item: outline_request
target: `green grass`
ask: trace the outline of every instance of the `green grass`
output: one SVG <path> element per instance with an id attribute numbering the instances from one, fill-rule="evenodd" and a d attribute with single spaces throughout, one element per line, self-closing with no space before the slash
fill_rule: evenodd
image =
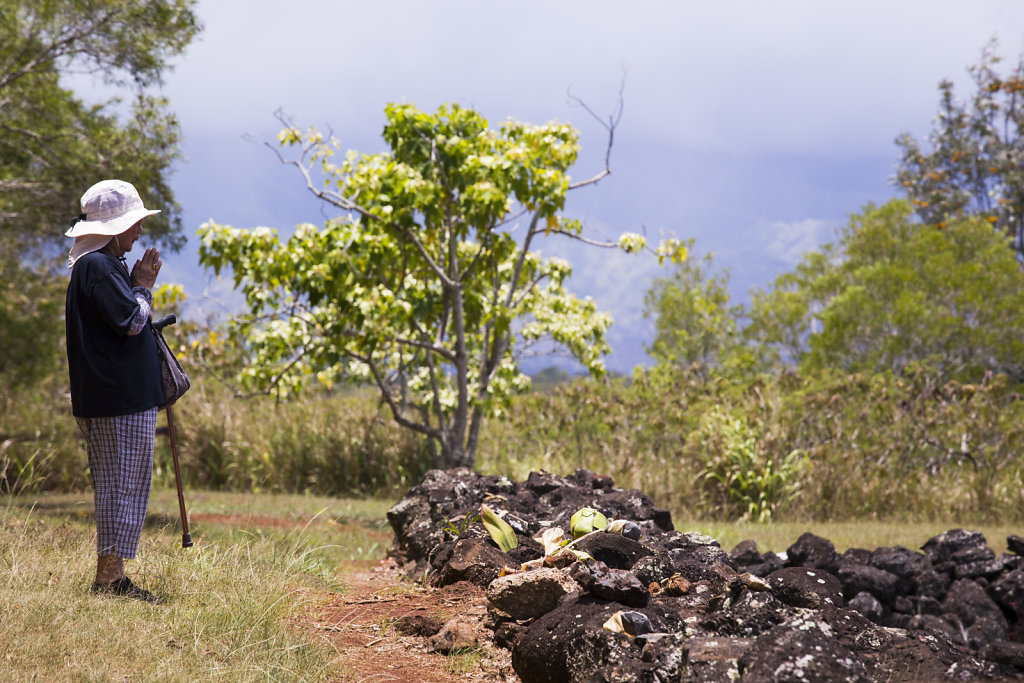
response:
<path id="1" fill-rule="evenodd" d="M 382 557 L 390 540 L 382 519 L 390 502 L 289 496 L 195 493 L 188 498 L 192 514 L 247 514 L 295 521 L 281 526 L 245 526 L 208 522 L 191 526 L 195 547 L 181 549 L 175 492 L 161 491 L 155 494 L 137 558 L 127 563 L 130 576 L 167 600 L 160 606 L 93 596 L 88 591 L 95 568 L 95 542 L 91 498 L 88 494 L 7 498 L 0 507 L 0 641 L 5 645 L 0 661 L 3 680 L 144 680 L 148 681 L 223 680 L 325 680 L 337 674 L 332 647 L 290 624 L 313 611 L 327 592 L 345 590 L 338 580 L 338 567 L 344 562 Z"/>
<path id="2" fill-rule="evenodd" d="M 827 522 L 823 523 L 783 522 L 769 523 L 688 521 L 673 518 L 678 531 L 695 531 L 714 537 L 727 552 L 741 541 L 749 539 L 756 541 L 761 552 L 771 551 L 778 552 L 784 551 L 806 531 L 831 541 L 840 553 L 850 548 L 862 548 L 873 550 L 879 547 L 903 546 L 917 551 L 928 539 L 953 528 L 962 528 L 983 533 L 990 547 L 997 553 L 1006 552 L 1006 537 L 1011 534 L 1021 534 L 1020 526 L 1006 525 L 970 525 L 957 522 L 900 523 L 876 521 Z"/>

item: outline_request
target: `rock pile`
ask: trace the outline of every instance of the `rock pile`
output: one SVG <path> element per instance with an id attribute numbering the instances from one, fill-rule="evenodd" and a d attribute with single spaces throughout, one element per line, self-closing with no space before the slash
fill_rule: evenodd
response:
<path id="1" fill-rule="evenodd" d="M 572 681 L 861 681 L 1024 680 L 1024 537 L 1009 537 L 1010 554 L 996 556 L 979 533 L 955 529 L 930 539 L 919 552 L 904 548 L 850 549 L 840 555 L 828 540 L 806 533 L 782 554 L 762 553 L 748 540 L 726 553 L 712 537 L 674 530 L 670 515 L 639 491 L 617 489 L 610 478 L 582 470 L 569 477 L 534 472 L 523 482 L 461 470 L 431 471 L 387 514 L 397 537 L 393 553 L 411 574 L 439 586 L 467 580 L 486 588 L 489 605 L 487 622 L 497 644 L 511 649 L 513 668 L 524 683 Z M 568 529 L 571 515 L 582 507 L 592 507 L 608 517 L 635 521 L 644 533 L 639 541 L 602 531 L 587 535 L 574 546 L 594 559 L 579 562 L 572 556 L 548 557 L 537 570 L 513 571 L 544 556 L 543 547 L 533 539 L 548 527 Z M 505 554 L 474 519 L 482 502 L 498 512 L 516 533 L 520 546 Z"/>

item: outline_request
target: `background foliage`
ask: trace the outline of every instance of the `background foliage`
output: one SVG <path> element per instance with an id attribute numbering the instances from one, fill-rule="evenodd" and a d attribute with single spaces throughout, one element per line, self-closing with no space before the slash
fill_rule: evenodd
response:
<path id="1" fill-rule="evenodd" d="M 0 0 L 0 234 L 17 234 L 20 241 L 39 239 L 49 246 L 63 242 L 63 231 L 54 228 L 79 213 L 78 199 L 87 187 L 105 177 L 121 177 L 135 184 L 146 203 L 160 207 L 164 212 L 147 221 L 147 234 L 173 249 L 183 245 L 179 210 L 168 181 L 171 165 L 178 154 L 178 125 L 165 99 L 152 94 L 173 57 L 181 53 L 201 28 L 193 12 L 194 0 L 156 0 L 144 3 L 122 0 Z M 119 98 L 99 104 L 88 104 L 70 90 L 61 78 L 73 73 L 90 73 L 132 97 L 128 115 L 119 115 Z"/>
<path id="2" fill-rule="evenodd" d="M 599 243 L 584 236 L 582 222 L 561 215 L 567 193 L 601 178 L 572 183 L 568 173 L 579 151 L 578 131 L 557 121 L 537 126 L 510 120 L 493 129 L 478 112 L 456 105 L 443 105 L 435 112 L 423 112 L 408 104 L 389 104 L 383 136 L 390 150 L 372 155 L 350 151 L 336 161 L 341 142 L 311 129 L 305 133 L 290 125 L 278 135 L 283 148 L 297 148 L 297 158 L 286 160 L 300 170 L 310 190 L 340 216 L 330 218 L 321 229 L 305 223 L 285 242 L 267 228 L 243 230 L 208 222 L 201 227 L 200 264 L 215 270 L 231 269 L 236 287 L 245 294 L 248 311 L 232 320 L 232 334 L 248 356 L 241 380 L 252 389 L 278 393 L 315 380 L 323 384 L 355 379 L 376 385 L 396 424 L 427 437 L 435 446 L 437 467 L 472 466 L 483 418 L 502 413 L 511 395 L 529 384 L 518 364 L 521 350 L 541 339 L 554 341 L 594 375 L 604 374 L 605 331 L 612 320 L 588 298 L 578 298 L 565 287 L 572 268 L 562 259 L 540 257 L 539 245 L 555 237 L 634 252 L 647 246 L 643 236 L 626 233 L 617 242 Z M 682 258 L 677 240 L 665 240 L 660 257 Z"/>
<path id="3" fill-rule="evenodd" d="M 980 217 L 1008 236 L 1018 254 L 1024 255 L 1024 99 L 1024 54 L 1003 74 L 999 69 L 1001 59 L 994 39 L 983 52 L 981 61 L 969 69 L 974 85 L 974 92 L 967 103 L 954 97 L 952 81 L 944 80 L 940 85 L 940 103 L 933 129 L 928 136 L 929 150 L 906 132 L 896 139 L 902 154 L 895 181 L 911 201 L 924 223 L 944 227 L 950 220 L 972 215 Z"/>
<path id="4" fill-rule="evenodd" d="M 718 375 L 708 379 L 691 369 L 647 369 L 633 377 L 601 381 L 586 379 L 514 398 L 506 419 L 489 421 L 482 433 L 478 470 L 524 479 L 532 469 L 567 473 L 583 467 L 612 475 L 619 486 L 639 488 L 680 519 L 820 521 L 872 518 L 894 521 L 1024 522 L 1024 466 L 1018 456 L 1024 446 L 1024 391 L 1003 374 L 975 383 L 941 381 L 925 369 L 900 374 L 828 372 L 767 374 L 742 384 Z M 376 399 L 364 392 L 317 396 L 282 405 L 266 399 L 239 401 L 211 377 L 199 375 L 196 385 L 174 410 L 187 486 L 239 491 L 377 494 L 396 497 L 432 466 L 427 445 L 380 414 Z M 52 390 L 4 401 L 0 427 L 31 438 L 5 439 L 0 447 L 0 484 L 6 491 L 87 490 L 84 447 L 57 382 Z M 172 486 L 169 449 L 165 437 L 158 438 L 156 486 Z"/>
<path id="5" fill-rule="evenodd" d="M 839 231 L 836 241 L 808 254 L 794 270 L 777 279 L 772 289 L 755 295 L 746 332 L 762 361 L 790 360 L 806 371 L 833 368 L 851 371 L 898 372 L 915 363 L 926 363 L 941 376 L 977 381 L 989 370 L 1019 376 L 1024 366 L 1024 275 L 1005 234 L 992 230 L 986 221 L 975 217 L 952 219 L 943 229 L 914 220 L 909 202 L 894 200 L 880 207 L 868 206 Z"/>
<path id="6" fill-rule="evenodd" d="M 173 163 L 178 157 L 179 129 L 166 100 L 154 93 L 173 58 L 184 50 L 201 28 L 193 12 L 194 0 L 158 0 L 142 3 L 126 0 L 0 0 L 0 283 L 0 382 L 10 389 L 28 386 L 53 372 L 62 355 L 64 278 L 66 259 L 66 224 L 80 212 L 79 199 L 86 189 L 103 178 L 118 177 L 134 183 L 146 203 L 163 211 L 145 222 L 146 239 L 175 250 L 184 243 L 179 209 L 168 181 Z M 95 105 L 68 89 L 67 77 L 86 74 L 103 81 L 131 103 L 126 107 L 119 96 Z"/>
<path id="7" fill-rule="evenodd" d="M 577 378 L 554 369 L 541 374 L 532 392 L 506 397 L 501 409 L 480 412 L 477 468 L 519 478 L 538 468 L 561 473 L 583 467 L 613 475 L 618 485 L 638 488 L 683 519 L 816 521 L 875 518 L 902 521 L 1024 521 L 1024 385 L 1024 284 L 1019 258 L 1017 151 L 1020 70 L 998 77 L 991 57 L 975 69 L 978 90 L 971 112 L 952 101 L 945 85 L 931 154 L 904 137 L 900 184 L 910 198 L 863 208 L 827 243 L 742 306 L 729 301 L 728 272 L 716 268 L 711 257 L 677 263 L 649 291 L 646 306 L 658 329 L 651 353 L 658 363 L 627 378 Z M 324 383 L 306 395 L 244 398 L 224 380 L 244 369 L 254 346 L 251 336 L 192 321 L 173 328 L 172 339 L 194 378 L 194 388 L 175 408 L 187 485 L 238 491 L 397 495 L 436 462 L 426 437 L 395 426 L 385 398 L 356 382 Z M 0 0 L 6 35 L 0 49 L 0 185 L 0 212 L 31 228 L 44 220 L 31 217 L 20 189 L 43 191 L 58 165 L 30 147 L 44 137 L 24 133 L 30 100 L 47 109 L 57 131 L 75 131 L 86 110 L 56 85 L 59 71 L 83 63 L 135 89 L 157 81 L 166 57 L 183 48 L 198 29 L 189 2 L 130 3 L 56 2 L 28 4 Z M 89 485 L 84 447 L 70 414 L 59 315 L 65 282 L 39 260 L 6 253 L 0 260 L 5 283 L 0 291 L 1 375 L 9 389 L 0 398 L 0 492 L 85 491 Z M 413 147 L 421 167 L 381 157 L 352 158 L 335 176 L 374 190 L 376 199 L 354 224 L 372 222 L 390 206 L 396 221 L 350 254 L 375 263 L 371 285 L 393 264 L 395 231 L 416 220 L 421 209 L 390 202 L 393 194 L 441 191 L 444 181 L 410 182 L 436 171 L 423 138 L 409 133 L 421 112 L 397 108 L 393 145 Z M 480 241 L 462 254 L 473 263 L 482 248 L 480 228 L 502 218 L 509 195 L 474 174 L 490 164 L 513 189 L 528 181 L 494 159 L 462 154 L 470 180 L 457 194 L 478 196 L 459 210 L 485 212 L 459 229 Z M 152 158 L 138 162 L 161 179 L 175 151 L 173 122 L 155 109 L 150 120 L 163 133 L 135 138 L 128 129 L 145 121 L 118 123 L 100 110 L 69 149 L 88 152 L 89 129 L 111 140 L 145 140 Z M 559 206 L 575 138 L 562 129 L 522 128 L 515 135 L 563 135 L 567 157 L 535 178 L 554 184 L 524 191 L 540 232 L 576 231 L 576 223 L 547 220 Z M 249 296 L 261 301 L 315 304 L 329 292 L 299 289 L 300 298 L 266 299 L 291 275 L 286 263 L 267 259 Z M 352 237 L 352 223 L 331 223 L 322 231 L 300 229 L 297 244 L 318 258 L 303 265 L 310 272 L 346 254 L 316 240 Z M 267 257 L 278 245 L 269 233 L 236 234 L 224 228 L 224 247 Z M 371 313 L 394 308 L 397 320 L 412 327 L 417 318 L 388 297 L 357 302 L 369 343 L 376 332 Z M 471 323 L 509 330 L 511 317 L 477 295 Z M 57 53 L 60 21 L 73 36 L 88 26 L 100 32 L 78 42 L 81 53 Z M 506 267 L 511 242 L 495 235 L 490 272 Z M 157 484 L 170 485 L 169 448 L 158 440 Z M 420 315 L 438 292 L 424 285 L 407 304 Z M 158 314 L 180 306 L 180 291 L 157 296 Z M 319 151 L 323 140 L 292 132 L 294 142 Z M 591 315 L 592 310 L 549 311 L 550 319 Z M 174 244 L 174 210 L 161 240 Z M 28 63 L 17 61 L 34 49 L 47 58 Z M 340 358 L 327 355 L 320 370 L 334 367 Z M 552 275 L 537 263 L 529 276 Z M 633 235 L 618 246 L 639 248 Z M 277 362 L 295 350 L 283 344 Z M 50 199 L 67 202 L 63 188 Z M 303 287 L 317 282 L 305 272 Z"/>

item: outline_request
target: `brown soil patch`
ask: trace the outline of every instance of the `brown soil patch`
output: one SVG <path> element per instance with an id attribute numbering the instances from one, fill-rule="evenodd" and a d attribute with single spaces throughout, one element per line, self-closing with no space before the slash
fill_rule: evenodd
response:
<path id="1" fill-rule="evenodd" d="M 460 681 L 519 681 L 511 667 L 509 651 L 493 646 L 490 640 L 490 632 L 481 624 L 487 608 L 482 589 L 466 582 L 438 589 L 425 587 L 403 580 L 393 560 L 346 565 L 338 577 L 347 587 L 347 593 L 326 595 L 324 605 L 297 626 L 325 639 L 338 651 L 340 674 L 336 681 L 391 681 L 437 683 Z M 480 645 L 461 653 L 445 654 L 431 652 L 429 640 L 424 637 L 403 635 L 394 628 L 395 619 L 416 616 L 427 617 L 443 624 L 456 617 L 465 620 Z"/>

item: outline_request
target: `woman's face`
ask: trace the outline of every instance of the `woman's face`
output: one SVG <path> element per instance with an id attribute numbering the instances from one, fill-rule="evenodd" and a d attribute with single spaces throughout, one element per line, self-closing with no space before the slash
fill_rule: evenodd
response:
<path id="1" fill-rule="evenodd" d="M 122 233 L 117 236 L 118 244 L 124 252 L 128 252 L 132 250 L 134 244 L 138 239 L 142 232 L 142 222 L 141 220 Z"/>

